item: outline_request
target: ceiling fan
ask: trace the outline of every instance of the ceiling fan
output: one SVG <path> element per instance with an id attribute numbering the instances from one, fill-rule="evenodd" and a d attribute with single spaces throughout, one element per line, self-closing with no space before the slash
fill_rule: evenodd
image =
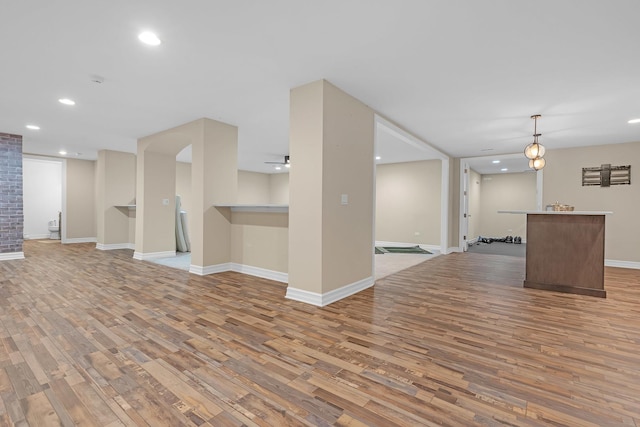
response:
<path id="1" fill-rule="evenodd" d="M 289 155 L 285 155 L 284 157 L 284 161 L 278 162 L 269 161 L 263 162 L 266 164 L 283 165 L 288 168 L 290 167 L 290 157 Z"/>

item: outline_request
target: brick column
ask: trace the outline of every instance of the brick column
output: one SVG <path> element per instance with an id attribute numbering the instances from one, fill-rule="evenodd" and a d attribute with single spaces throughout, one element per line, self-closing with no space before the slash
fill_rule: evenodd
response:
<path id="1" fill-rule="evenodd" d="M 23 210 L 23 189 L 22 154 L 22 136 L 4 133 L 0 133 L 0 260 L 17 259 L 23 258 L 23 225 L 24 221 Z"/>

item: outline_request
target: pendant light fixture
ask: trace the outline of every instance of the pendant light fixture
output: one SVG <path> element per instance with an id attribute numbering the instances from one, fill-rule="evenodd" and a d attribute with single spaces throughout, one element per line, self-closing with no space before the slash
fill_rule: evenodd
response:
<path id="1" fill-rule="evenodd" d="M 544 168 L 546 162 L 543 157 L 545 153 L 545 147 L 538 142 L 538 137 L 542 135 L 537 132 L 537 119 L 541 117 L 541 115 L 537 114 L 530 117 L 534 120 L 534 141 L 525 147 L 524 153 L 525 157 L 529 159 L 529 167 L 532 169 L 537 171 Z"/>

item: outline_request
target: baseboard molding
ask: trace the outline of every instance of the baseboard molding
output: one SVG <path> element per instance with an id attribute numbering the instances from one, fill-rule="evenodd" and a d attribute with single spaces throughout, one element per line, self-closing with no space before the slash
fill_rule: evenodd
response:
<path id="1" fill-rule="evenodd" d="M 381 246 L 404 247 L 412 247 L 417 245 L 421 248 L 433 252 L 440 252 L 442 248 L 438 245 L 434 245 L 419 243 L 396 242 L 384 241 L 375 241 L 375 246 Z"/>
<path id="2" fill-rule="evenodd" d="M 23 259 L 25 258 L 24 253 L 25 252 L 11 252 L 7 253 L 0 253 L 0 261 L 16 260 Z"/>
<path id="3" fill-rule="evenodd" d="M 605 266 L 610 267 L 615 267 L 633 269 L 640 269 L 640 262 L 624 261 L 617 260 L 605 259 Z"/>
<path id="4" fill-rule="evenodd" d="M 136 251 L 135 250 L 133 257 L 134 259 L 139 260 L 147 260 L 156 258 L 171 257 L 175 257 L 176 255 L 176 251 L 165 251 L 161 252 L 143 253 Z"/>
<path id="5" fill-rule="evenodd" d="M 375 279 L 371 276 L 361 280 L 323 294 L 316 293 L 288 286 L 285 298 L 313 305 L 322 307 L 352 295 L 370 287 L 374 285 Z"/>
<path id="6" fill-rule="evenodd" d="M 242 264 L 236 263 L 231 263 L 231 271 L 272 280 L 284 283 L 288 283 L 288 273 L 285 273 L 266 269 Z"/>
<path id="7" fill-rule="evenodd" d="M 447 247 L 445 254 L 447 254 L 463 252 L 461 248 L 459 247 L 449 247 L 448 249 Z"/>
<path id="8" fill-rule="evenodd" d="M 135 250 L 135 244 L 131 243 L 106 244 L 98 243 L 96 245 L 96 249 L 101 250 L 106 250 L 127 249 L 131 249 Z"/>
<path id="9" fill-rule="evenodd" d="M 48 234 L 28 234 L 24 235 L 24 240 L 34 240 L 49 239 L 51 235 L 51 233 L 46 233 Z"/>
<path id="10" fill-rule="evenodd" d="M 94 237 L 88 237 L 86 238 L 70 238 L 62 239 L 62 243 L 65 244 L 87 243 L 96 243 L 98 238 Z"/>
<path id="11" fill-rule="evenodd" d="M 191 264 L 190 267 L 189 272 L 198 275 L 202 276 L 229 271 L 231 271 L 231 267 L 232 263 L 224 263 L 222 264 L 213 265 L 205 266 L 199 266 Z"/>

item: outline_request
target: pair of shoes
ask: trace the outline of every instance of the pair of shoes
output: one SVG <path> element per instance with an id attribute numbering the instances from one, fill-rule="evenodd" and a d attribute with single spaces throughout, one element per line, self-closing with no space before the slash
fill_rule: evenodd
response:
<path id="1" fill-rule="evenodd" d="M 522 238 L 520 236 L 516 236 L 513 241 L 513 243 L 517 244 L 521 244 L 522 242 Z"/>
<path id="2" fill-rule="evenodd" d="M 511 236 L 507 236 L 505 239 L 505 243 L 514 243 L 514 238 Z"/>

